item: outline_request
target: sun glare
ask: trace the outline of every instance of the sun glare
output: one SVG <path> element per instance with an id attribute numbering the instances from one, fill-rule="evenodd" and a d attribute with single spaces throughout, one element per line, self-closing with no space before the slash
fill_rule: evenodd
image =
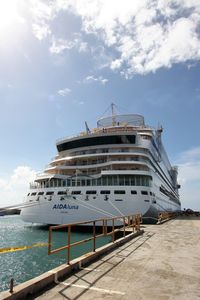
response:
<path id="1" fill-rule="evenodd" d="M 12 28 L 17 23 L 22 23 L 23 21 L 23 20 L 18 13 L 18 0 L 0 0 L 0 32 L 2 33 L 6 33 L 6 31 Z"/>

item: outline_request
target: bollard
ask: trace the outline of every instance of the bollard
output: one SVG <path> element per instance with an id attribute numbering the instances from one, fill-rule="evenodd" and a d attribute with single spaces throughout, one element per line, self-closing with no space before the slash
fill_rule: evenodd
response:
<path id="1" fill-rule="evenodd" d="M 12 279 L 11 277 L 10 284 L 10 291 L 9 289 L 10 293 L 13 293 L 14 281 L 13 277 Z"/>

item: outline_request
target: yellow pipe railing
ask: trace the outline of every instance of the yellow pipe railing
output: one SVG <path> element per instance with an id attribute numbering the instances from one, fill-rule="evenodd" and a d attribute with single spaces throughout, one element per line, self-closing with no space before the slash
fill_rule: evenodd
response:
<path id="1" fill-rule="evenodd" d="M 161 224 L 163 222 L 174 218 L 178 216 L 179 214 L 178 212 L 166 211 L 162 212 L 158 214 L 158 219 L 157 224 Z"/>
<path id="2" fill-rule="evenodd" d="M 142 218 L 140 214 L 135 214 L 137 215 L 122 216 L 110 218 L 99 219 L 91 221 L 80 222 L 71 224 L 58 225 L 49 227 L 48 248 L 48 253 L 49 255 L 68 249 L 67 259 L 67 263 L 70 264 L 71 247 L 83 244 L 89 241 L 93 241 L 93 245 L 92 249 L 94 253 L 96 249 L 96 239 L 100 237 L 107 236 L 112 236 L 112 242 L 115 243 L 116 233 L 119 232 L 123 232 L 123 238 L 126 234 L 126 228 L 132 228 L 132 232 L 136 231 L 140 231 L 140 226 Z M 78 241 L 71 243 L 71 228 L 75 226 L 86 225 L 86 224 L 93 227 L 93 233 L 91 237 Z M 64 229 L 67 228 L 68 236 L 68 240 L 67 244 L 61 247 L 52 250 L 52 234 L 54 230 Z M 97 234 L 96 229 L 97 224 L 102 227 L 102 233 Z M 116 220 L 117 222 L 122 224 L 116 224 Z M 107 230 L 111 228 L 111 231 Z"/>

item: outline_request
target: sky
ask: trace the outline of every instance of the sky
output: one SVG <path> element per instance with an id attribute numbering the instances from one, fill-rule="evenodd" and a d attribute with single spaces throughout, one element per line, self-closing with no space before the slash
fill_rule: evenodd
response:
<path id="1" fill-rule="evenodd" d="M 42 171 L 56 154 L 55 144 L 57 139 L 84 131 L 84 122 L 87 121 L 89 127 L 95 127 L 97 119 L 101 117 L 112 102 L 116 104 L 119 113 L 137 113 L 144 116 L 146 124 L 156 127 L 161 124 L 164 128 L 163 141 L 172 165 L 177 165 L 179 169 L 180 194 L 183 208 L 189 208 L 200 210 L 200 10 L 200 0 L 48 0 L 0 0 L 0 134 L 1 138 L 0 157 L 0 207 L 11 205 L 24 201 L 29 182 L 34 180 L 36 173 Z"/>

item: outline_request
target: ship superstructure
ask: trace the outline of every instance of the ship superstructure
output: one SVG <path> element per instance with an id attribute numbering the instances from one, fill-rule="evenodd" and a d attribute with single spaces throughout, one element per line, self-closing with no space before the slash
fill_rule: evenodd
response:
<path id="1" fill-rule="evenodd" d="M 74 137 L 63 138 L 56 143 L 58 153 L 46 168 L 43 173 L 38 175 L 33 184 L 30 184 L 30 190 L 27 196 L 26 205 L 22 210 L 21 215 L 24 221 L 48 224 L 63 224 L 79 222 L 102 218 L 140 213 L 147 218 L 156 218 L 159 211 L 177 211 L 181 208 L 178 191 L 179 186 L 177 182 L 177 168 L 171 166 L 161 140 L 162 128 L 156 130 L 149 126 L 145 125 L 143 116 L 134 114 L 118 115 L 112 114 L 111 116 L 102 118 L 97 122 L 97 127 L 90 131 L 87 125 L 85 131 Z"/>

